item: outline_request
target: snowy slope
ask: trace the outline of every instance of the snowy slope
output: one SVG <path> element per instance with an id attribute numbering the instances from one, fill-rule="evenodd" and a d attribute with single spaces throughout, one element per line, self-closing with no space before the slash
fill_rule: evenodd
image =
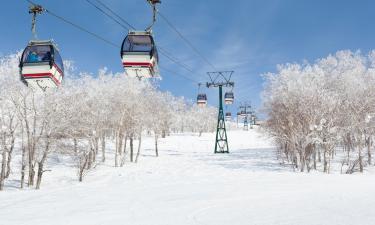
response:
<path id="1" fill-rule="evenodd" d="M 128 164 L 122 168 L 114 168 L 111 159 L 104 165 L 99 165 L 96 170 L 88 174 L 83 184 L 75 181 L 75 169 L 67 165 L 50 165 L 52 172 L 46 173 L 41 190 L 19 190 L 8 185 L 7 191 L 0 193 L 0 225 L 101 225 L 120 224 L 143 225 L 225 225 L 229 224 L 276 225 L 340 225 L 351 224 L 374 225 L 375 215 L 372 210 L 375 206 L 373 191 L 375 187 L 374 176 L 370 173 L 351 175 L 329 175 L 318 173 L 308 174 L 294 173 L 290 168 L 280 165 L 275 156 L 272 142 L 263 137 L 259 132 L 253 130 L 248 132 L 242 131 L 229 131 L 231 154 L 213 155 L 213 134 L 205 134 L 201 137 L 187 134 L 170 136 L 160 142 L 160 158 L 154 158 L 153 141 L 150 137 L 143 146 L 143 154 L 138 164 Z"/>

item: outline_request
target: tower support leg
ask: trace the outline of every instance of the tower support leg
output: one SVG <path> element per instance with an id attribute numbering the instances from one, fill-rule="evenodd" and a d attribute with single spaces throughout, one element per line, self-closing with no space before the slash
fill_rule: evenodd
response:
<path id="1" fill-rule="evenodd" d="M 229 153 L 229 149 L 226 130 L 225 124 L 225 120 L 223 107 L 222 96 L 222 86 L 219 86 L 219 106 L 218 119 L 216 135 L 215 148 L 215 154 L 218 153 Z"/>

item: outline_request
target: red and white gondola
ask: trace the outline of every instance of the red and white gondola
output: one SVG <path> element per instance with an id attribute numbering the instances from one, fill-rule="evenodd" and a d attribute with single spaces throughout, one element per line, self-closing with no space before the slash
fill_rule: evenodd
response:
<path id="1" fill-rule="evenodd" d="M 197 99 L 197 105 L 201 107 L 205 107 L 207 104 L 207 95 L 202 93 L 200 94 L 198 94 Z"/>
<path id="2" fill-rule="evenodd" d="M 63 80 L 64 76 L 64 71 L 63 62 L 58 50 L 55 44 L 51 41 L 30 41 L 28 45 L 23 52 L 21 60 L 19 65 L 20 71 L 21 80 L 28 86 L 35 89 L 40 89 L 44 91 L 48 89 L 60 86 Z"/>
<path id="3" fill-rule="evenodd" d="M 158 54 L 157 50 L 151 31 L 130 31 L 124 40 L 122 44 L 121 53 L 122 63 L 127 75 L 134 77 L 143 78 L 153 78 L 159 76 L 158 63 Z"/>
<path id="4" fill-rule="evenodd" d="M 231 113 L 232 112 L 226 112 L 225 117 L 226 121 L 230 121 L 232 116 Z"/>
<path id="5" fill-rule="evenodd" d="M 234 100 L 234 95 L 232 91 L 228 92 L 226 92 L 224 98 L 225 105 L 226 104 L 228 105 L 233 104 Z"/>

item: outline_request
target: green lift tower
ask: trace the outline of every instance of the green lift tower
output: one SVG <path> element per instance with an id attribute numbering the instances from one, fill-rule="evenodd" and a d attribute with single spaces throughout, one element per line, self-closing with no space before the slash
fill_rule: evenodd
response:
<path id="1" fill-rule="evenodd" d="M 215 149 L 214 153 L 229 153 L 228 139 L 227 136 L 225 124 L 225 117 L 223 107 L 223 87 L 228 87 L 233 88 L 235 83 L 231 81 L 232 73 L 233 75 L 234 71 L 221 71 L 219 72 L 209 72 L 207 73 L 210 79 L 210 82 L 207 82 L 207 87 L 210 88 L 219 88 L 219 105 L 218 118 L 216 136 L 215 145 Z"/>

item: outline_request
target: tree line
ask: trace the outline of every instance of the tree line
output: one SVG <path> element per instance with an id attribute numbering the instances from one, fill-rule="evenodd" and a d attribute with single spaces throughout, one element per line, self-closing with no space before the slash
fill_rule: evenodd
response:
<path id="1" fill-rule="evenodd" d="M 62 87 L 43 92 L 28 88 L 20 82 L 18 72 L 19 53 L 0 57 L 0 156 L 1 160 L 0 179 L 0 190 L 4 189 L 4 181 L 9 178 L 13 167 L 20 165 L 20 188 L 26 186 L 40 188 L 43 175 L 46 170 L 46 162 L 52 154 L 58 154 L 69 155 L 73 157 L 77 171 L 77 179 L 82 182 L 85 176 L 96 164 L 107 161 L 106 152 L 111 151 L 114 155 L 113 167 L 123 167 L 126 161 L 137 162 L 140 156 L 142 139 L 145 135 L 153 136 L 155 141 L 155 155 L 159 156 L 158 145 L 159 138 L 163 138 L 173 132 L 210 132 L 215 130 L 216 109 L 211 107 L 199 108 L 183 98 L 175 97 L 170 93 L 160 91 L 148 81 L 130 78 L 121 73 L 115 74 L 104 69 L 100 70 L 96 76 L 83 73 L 78 74 L 72 67 L 72 62 L 66 61 L 66 77 Z M 21 163 L 16 163 L 13 159 L 15 155 L 20 155 Z M 107 149 L 108 143 L 114 143 L 114 149 Z"/>

